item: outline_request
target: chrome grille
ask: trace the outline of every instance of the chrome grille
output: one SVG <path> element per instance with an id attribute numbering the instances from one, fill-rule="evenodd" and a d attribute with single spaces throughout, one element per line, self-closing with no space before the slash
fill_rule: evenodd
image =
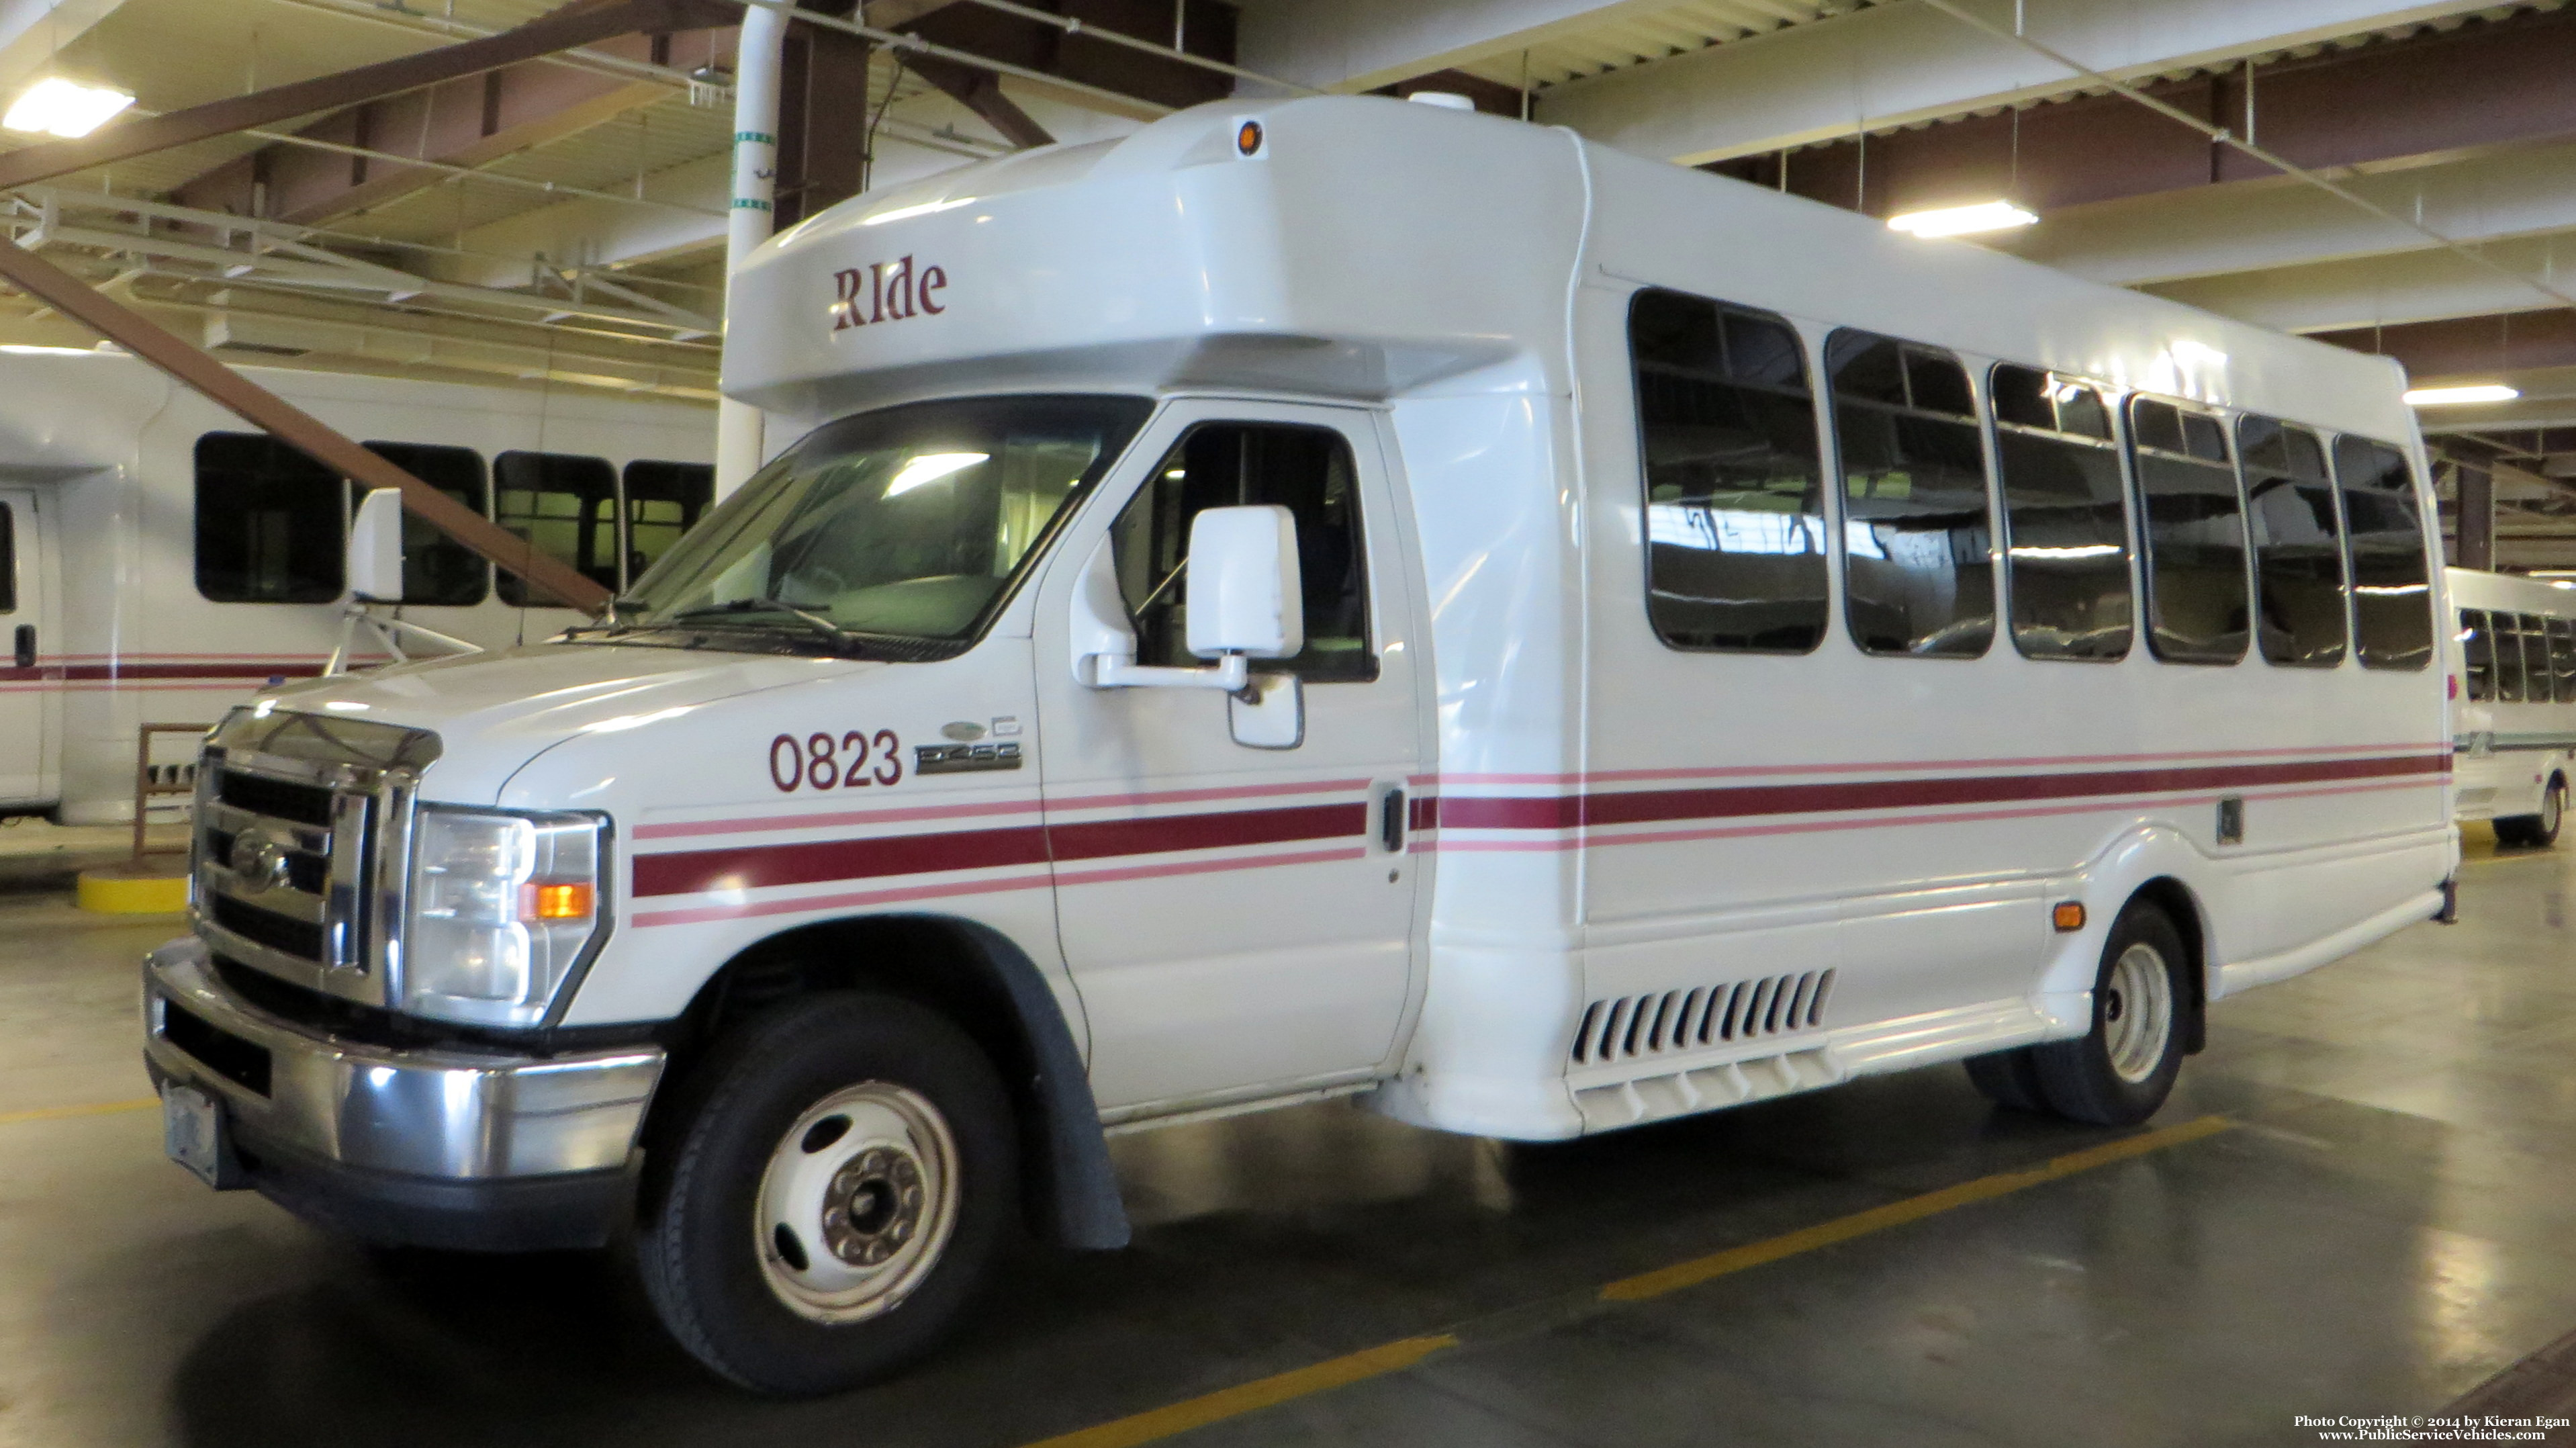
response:
<path id="1" fill-rule="evenodd" d="M 212 734 L 199 770 L 193 861 L 196 930 L 218 953 L 295 984 L 370 1004 L 387 1004 L 394 947 L 389 927 L 399 910 L 410 813 L 420 771 L 438 754 L 435 736 L 391 726 L 270 710 L 238 711 Z"/>

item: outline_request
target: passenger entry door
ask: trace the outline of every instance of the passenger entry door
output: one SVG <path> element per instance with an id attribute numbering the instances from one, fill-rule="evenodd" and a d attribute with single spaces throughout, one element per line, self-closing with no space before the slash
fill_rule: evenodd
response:
<path id="1" fill-rule="evenodd" d="M 60 668 L 45 661 L 62 653 L 58 616 L 53 604 L 56 583 L 48 522 L 33 490 L 0 488 L 0 646 L 8 650 L 0 659 L 0 806 L 51 802 L 59 789 L 53 762 L 59 732 Z"/>
<path id="2" fill-rule="evenodd" d="M 1387 1059 L 1413 990 L 1416 870 L 1405 853 L 1406 791 L 1423 755 L 1424 724 L 1411 584 L 1373 415 L 1359 409 L 1187 400 L 1166 407 L 1068 537 L 1041 595 L 1038 629 L 1039 738 L 1062 950 L 1089 1017 L 1094 1094 L 1105 1110 L 1366 1078 Z M 1304 735 L 1292 748 L 1254 748 L 1235 741 L 1226 693 L 1207 688 L 1094 688 L 1076 679 L 1072 598 L 1089 568 L 1111 568 L 1145 665 L 1201 666 L 1186 650 L 1183 558 L 1191 522 L 1202 508 L 1246 504 L 1285 505 L 1296 519 L 1307 646 L 1294 659 L 1252 662 L 1255 676 L 1295 673 L 1303 685 Z"/>

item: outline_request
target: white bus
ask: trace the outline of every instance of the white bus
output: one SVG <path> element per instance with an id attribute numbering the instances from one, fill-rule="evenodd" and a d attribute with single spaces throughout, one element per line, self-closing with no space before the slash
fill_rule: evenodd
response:
<path id="1" fill-rule="evenodd" d="M 2571 778 L 2576 778 L 2576 585 L 2457 568 L 2446 570 L 2457 627 L 2461 686 L 2456 722 L 2456 813 L 2461 820 L 2491 820 L 2499 844 L 2538 847 L 2553 846 L 2560 830 Z"/>
<path id="2" fill-rule="evenodd" d="M 195 929 L 149 962 L 150 1058 L 183 1163 L 359 1233 L 464 1246 L 596 1243 L 631 1208 L 645 1286 L 679 1342 L 734 1382 L 790 1393 L 842 1387 L 922 1353 L 970 1302 L 1015 1211 L 1071 1246 L 1128 1239 L 1104 1134 L 1346 1095 L 1420 1126 L 1527 1141 L 1569 1138 L 1962 1059 L 1997 1100 L 2095 1123 L 2135 1123 L 2162 1104 L 2213 1000 L 2304 972 L 2442 911 L 2458 856 L 2424 460 L 2395 366 L 1496 117 L 1341 96 L 1190 109 L 1115 142 L 1039 149 L 842 204 L 768 243 L 735 283 L 725 385 L 794 443 L 638 581 L 621 616 L 537 648 L 279 689 L 220 728 L 207 755 Z"/>
<path id="3" fill-rule="evenodd" d="M 0 638 L 0 813 L 54 812 L 66 824 L 131 818 L 138 724 L 211 723 L 265 687 L 320 672 L 340 637 L 348 483 L 122 352 L 0 346 Z M 695 405 L 268 368 L 251 370 L 261 384 L 450 493 L 615 590 L 668 547 L 711 503 L 712 410 Z M 404 617 L 479 647 L 547 637 L 581 617 L 558 607 L 523 608 L 520 584 L 416 521 L 405 524 Z M 174 738 L 163 773 L 184 772 L 195 743 Z"/>

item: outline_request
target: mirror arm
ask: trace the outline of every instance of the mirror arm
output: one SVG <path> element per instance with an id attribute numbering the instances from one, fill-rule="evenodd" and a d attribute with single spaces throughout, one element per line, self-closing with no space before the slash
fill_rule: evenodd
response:
<path id="1" fill-rule="evenodd" d="M 1209 667 L 1195 668 L 1137 665 L 1131 655 L 1097 653 L 1089 655 L 1090 677 L 1084 681 L 1094 688 L 1155 687 L 1204 688 L 1239 694 L 1250 686 L 1249 664 L 1245 655 L 1231 652 Z"/>

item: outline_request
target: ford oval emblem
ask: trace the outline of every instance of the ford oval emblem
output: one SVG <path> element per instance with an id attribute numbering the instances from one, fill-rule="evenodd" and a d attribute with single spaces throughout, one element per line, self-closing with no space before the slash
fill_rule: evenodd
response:
<path id="1" fill-rule="evenodd" d="M 253 829 L 242 833 L 234 840 L 228 863 L 241 887 L 249 893 L 257 893 L 289 883 L 290 859 L 288 845 L 263 831 Z"/>

